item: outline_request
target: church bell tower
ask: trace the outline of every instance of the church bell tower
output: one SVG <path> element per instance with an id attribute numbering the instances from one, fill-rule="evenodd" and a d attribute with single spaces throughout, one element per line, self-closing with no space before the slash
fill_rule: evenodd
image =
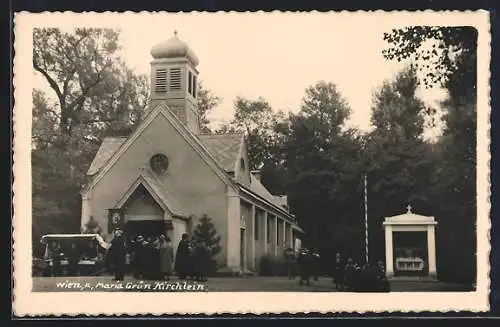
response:
<path id="1" fill-rule="evenodd" d="M 159 102 L 164 102 L 175 115 L 196 135 L 200 134 L 199 117 L 197 109 L 198 83 L 198 72 L 196 68 L 199 62 L 198 58 L 185 42 L 181 41 L 177 36 L 176 30 L 173 37 L 167 41 L 154 46 L 151 50 L 152 59 L 151 66 L 151 106 L 155 106 Z"/>

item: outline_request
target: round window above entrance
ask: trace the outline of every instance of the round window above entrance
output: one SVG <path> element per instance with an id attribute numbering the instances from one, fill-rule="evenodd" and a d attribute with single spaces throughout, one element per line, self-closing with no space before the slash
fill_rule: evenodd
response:
<path id="1" fill-rule="evenodd" d="M 169 162 L 168 163 L 168 159 L 165 155 L 161 154 L 155 154 L 150 160 L 150 164 L 151 168 L 156 174 L 161 175 L 162 175 L 167 171 Z"/>

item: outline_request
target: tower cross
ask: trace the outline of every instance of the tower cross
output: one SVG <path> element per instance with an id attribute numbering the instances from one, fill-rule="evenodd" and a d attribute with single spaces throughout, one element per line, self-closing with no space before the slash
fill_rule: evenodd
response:
<path id="1" fill-rule="evenodd" d="M 412 207 L 409 203 L 406 208 L 407 209 L 407 213 L 411 213 Z"/>

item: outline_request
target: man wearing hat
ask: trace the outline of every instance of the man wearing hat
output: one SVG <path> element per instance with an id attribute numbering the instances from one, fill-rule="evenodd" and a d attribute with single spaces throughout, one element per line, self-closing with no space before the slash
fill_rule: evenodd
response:
<path id="1" fill-rule="evenodd" d="M 108 255 L 110 258 L 113 266 L 114 276 L 114 280 L 120 281 L 124 280 L 125 269 L 126 253 L 127 255 L 125 240 L 123 233 L 124 232 L 117 228 L 114 232 L 114 236 L 108 249 Z"/>
<path id="2" fill-rule="evenodd" d="M 133 267 L 134 273 L 134 277 L 135 279 L 139 279 L 143 276 L 145 263 L 144 265 L 145 253 L 145 240 L 143 236 L 142 235 L 138 235 L 135 240 L 134 244 Z"/>
<path id="3" fill-rule="evenodd" d="M 301 286 L 304 282 L 308 285 L 310 285 L 311 269 L 311 256 L 312 256 L 309 250 L 304 248 L 302 248 L 299 252 L 298 258 L 298 262 L 300 273 L 300 278 L 299 283 Z"/>

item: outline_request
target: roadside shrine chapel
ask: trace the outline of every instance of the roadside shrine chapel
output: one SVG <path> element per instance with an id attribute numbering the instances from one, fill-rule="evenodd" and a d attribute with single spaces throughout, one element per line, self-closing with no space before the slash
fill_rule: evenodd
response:
<path id="1" fill-rule="evenodd" d="M 85 226 L 91 217 L 102 226 L 105 239 L 109 240 L 114 229 L 120 226 L 130 238 L 139 235 L 148 236 L 167 235 L 172 240 L 174 254 L 183 233 L 192 234 L 200 218 L 205 214 L 211 218 L 220 237 L 222 250 L 216 257 L 219 269 L 233 272 L 256 271 L 259 259 L 264 254 L 281 255 L 286 247 L 299 248 L 302 231 L 288 208 L 286 195 L 273 195 L 261 184 L 259 171 L 249 171 L 246 141 L 243 134 L 227 134 L 221 135 L 201 134 L 197 108 L 198 72 L 196 68 L 199 62 L 197 55 L 175 34 L 171 39 L 152 48 L 151 75 L 151 98 L 147 111 L 140 125 L 128 137 L 105 137 L 87 173 L 90 180 L 82 191 L 81 227 Z"/>

